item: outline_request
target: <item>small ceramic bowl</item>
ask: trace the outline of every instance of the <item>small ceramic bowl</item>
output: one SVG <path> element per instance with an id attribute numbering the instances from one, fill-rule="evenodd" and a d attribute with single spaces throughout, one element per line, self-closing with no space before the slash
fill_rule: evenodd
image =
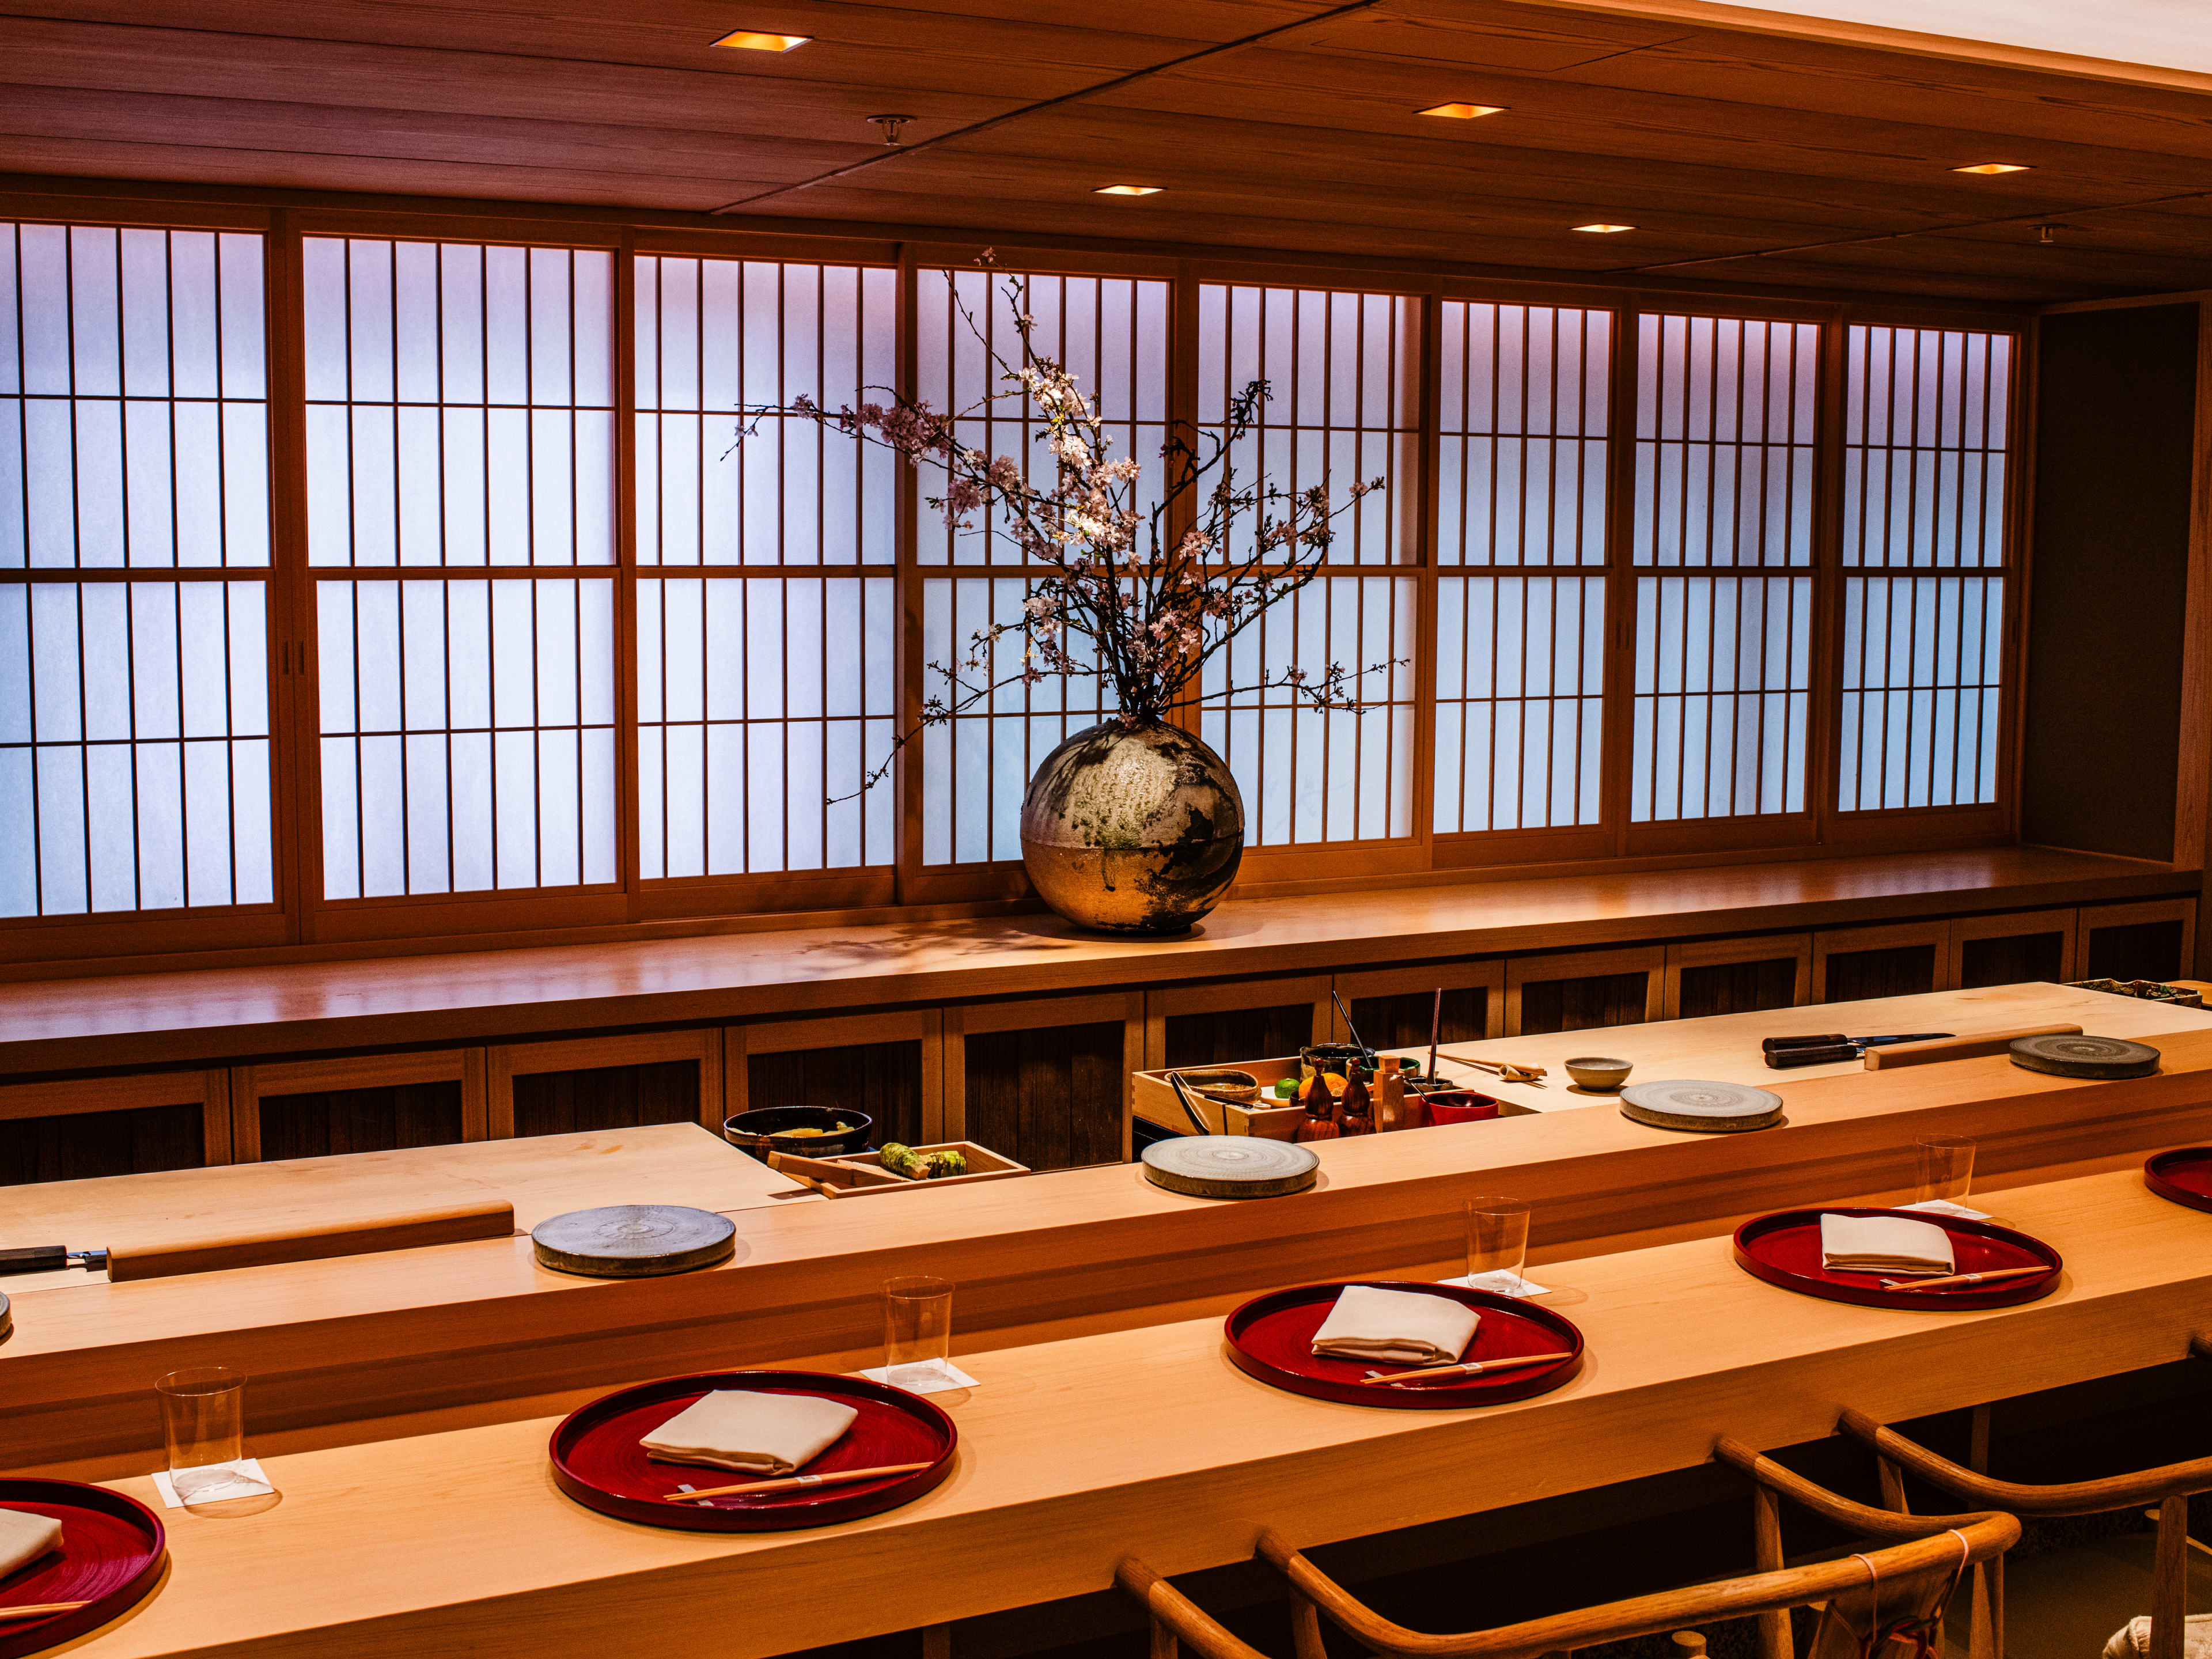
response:
<path id="1" fill-rule="evenodd" d="M 1583 1057 L 1565 1060 L 1565 1068 L 1575 1084 L 1587 1090 L 1610 1091 L 1619 1089 L 1632 1071 L 1632 1062 L 1613 1057 Z"/>

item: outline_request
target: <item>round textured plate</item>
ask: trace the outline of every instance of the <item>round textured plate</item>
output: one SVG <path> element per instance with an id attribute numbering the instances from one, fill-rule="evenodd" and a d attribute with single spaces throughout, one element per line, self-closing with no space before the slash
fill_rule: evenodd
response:
<path id="1" fill-rule="evenodd" d="M 1319 1158 L 1305 1146 L 1251 1136 L 1186 1136 L 1156 1143 L 1145 1148 L 1141 1157 L 1147 1179 L 1155 1184 L 1177 1193 L 1200 1197 L 1240 1199 L 1284 1195 L 1307 1190 L 1316 1181 Z"/>
<path id="2" fill-rule="evenodd" d="M 775 1531 L 824 1526 L 881 1512 L 908 1503 L 934 1488 L 950 1474 L 958 1436 L 951 1418 L 921 1397 L 866 1378 L 800 1371 L 755 1370 L 677 1376 L 617 1391 L 579 1409 L 556 1428 L 549 1449 L 556 1486 L 586 1507 L 623 1519 L 672 1529 L 726 1532 Z M 827 1397 L 854 1408 L 860 1414 L 839 1439 L 800 1472 L 809 1474 L 926 1461 L 931 1467 L 913 1473 L 829 1486 L 707 1500 L 705 1504 L 672 1504 L 659 1500 L 684 1485 L 702 1488 L 737 1484 L 756 1477 L 720 1468 L 652 1462 L 639 1442 L 647 1434 L 707 1394 L 720 1389 Z"/>
<path id="3" fill-rule="evenodd" d="M 63 1601 L 85 1601 L 88 1605 L 71 1612 L 13 1623 L 0 1622 L 0 1659 L 18 1659 L 70 1640 L 112 1620 L 149 1594 L 160 1579 L 165 1556 L 165 1529 L 154 1512 L 122 1493 L 72 1481 L 34 1479 L 0 1479 L 0 1505 L 60 1520 L 64 1529 L 62 1547 L 0 1580 L 0 1608 Z"/>
<path id="4" fill-rule="evenodd" d="M 1769 1091 L 1740 1084 L 1705 1080 L 1669 1080 L 1632 1085 L 1620 1091 L 1622 1115 L 1650 1126 L 1691 1132 L 1724 1133 L 1765 1128 L 1780 1121 L 1784 1106 L 1781 1097 Z"/>
<path id="5" fill-rule="evenodd" d="M 2063 1263 L 2057 1252 L 2040 1241 L 2008 1228 L 1931 1212 L 1849 1206 L 1778 1212 L 1746 1222 L 1734 1236 L 1736 1264 L 1764 1281 L 1806 1295 L 1850 1304 L 1921 1311 L 1953 1311 L 2008 1306 L 2039 1299 L 2056 1288 Z M 1951 1237 L 1955 1270 L 1960 1273 L 2039 1267 L 2045 1273 L 1981 1285 L 1966 1284 L 1923 1291 L 1885 1290 L 1882 1273 L 1829 1270 L 1822 1266 L 1820 1219 L 1824 1212 L 1852 1217 L 1893 1215 L 1939 1226 Z"/>
<path id="6" fill-rule="evenodd" d="M 2039 1073 L 2085 1079 L 2127 1079 L 2155 1074 L 2160 1066 L 2160 1052 L 2147 1045 L 2122 1040 L 2079 1034 L 2037 1036 L 2016 1039 L 2008 1047 L 2012 1064 Z"/>
<path id="7" fill-rule="evenodd" d="M 1387 1290 L 1431 1294 L 1476 1309 L 1480 1322 L 1464 1358 L 1480 1361 L 1523 1354 L 1566 1352 L 1571 1358 L 1553 1363 L 1397 1389 L 1362 1386 L 1368 1370 L 1413 1370 L 1419 1367 L 1369 1359 L 1346 1359 L 1313 1355 L 1310 1342 L 1347 1283 L 1314 1285 L 1272 1292 L 1243 1304 L 1229 1316 L 1224 1328 L 1232 1361 L 1249 1376 L 1288 1392 L 1354 1405 L 1403 1409 L 1458 1409 L 1508 1402 L 1549 1392 L 1570 1381 L 1581 1369 L 1584 1340 L 1577 1327 L 1554 1312 L 1490 1292 L 1417 1281 L 1347 1281 Z"/>
<path id="8" fill-rule="evenodd" d="M 13 1333 L 12 1307 L 9 1297 L 0 1293 L 0 1343 L 4 1343 Z"/>
<path id="9" fill-rule="evenodd" d="M 2203 1211 L 2212 1212 L 2212 1147 L 2197 1146 L 2173 1149 L 2154 1155 L 2144 1164 L 2145 1182 L 2152 1191 L 2173 1202 Z"/>
<path id="10" fill-rule="evenodd" d="M 557 1271 L 600 1278 L 640 1278 L 682 1273 L 729 1260 L 734 1254 L 734 1225 L 726 1215 L 686 1206 L 648 1205 L 607 1206 L 565 1213 L 541 1221 L 531 1232 L 535 1256 L 540 1265 Z"/>

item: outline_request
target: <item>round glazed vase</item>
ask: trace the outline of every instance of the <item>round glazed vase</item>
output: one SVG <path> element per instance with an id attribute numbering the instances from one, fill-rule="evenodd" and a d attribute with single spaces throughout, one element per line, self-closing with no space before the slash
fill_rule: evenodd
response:
<path id="1" fill-rule="evenodd" d="M 1244 842 L 1242 797 L 1227 766 L 1206 744 L 1188 732 L 1160 723 L 1129 727 L 1112 719 L 1070 736 L 1038 765 L 1024 793 L 1020 831 L 1024 865 L 1034 888 L 1056 912 L 1081 926 L 1121 934 L 1169 934 L 1184 931 L 1218 904 L 1236 876 Z"/>

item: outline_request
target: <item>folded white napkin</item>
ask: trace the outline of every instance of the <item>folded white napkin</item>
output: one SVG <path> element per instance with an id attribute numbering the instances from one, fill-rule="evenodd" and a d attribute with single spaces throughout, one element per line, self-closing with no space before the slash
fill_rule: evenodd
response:
<path id="1" fill-rule="evenodd" d="M 1914 1275 L 1948 1275 L 1955 1270 L 1950 1237 L 1939 1225 L 1896 1216 L 1850 1217 L 1825 1212 L 1820 1218 L 1823 1265 L 1826 1269 Z"/>
<path id="2" fill-rule="evenodd" d="M 732 1390 L 712 1391 L 667 1420 L 640 1442 L 653 1461 L 703 1464 L 764 1474 L 787 1474 L 811 1462 L 839 1438 L 859 1414 L 854 1408 L 823 1397 Z"/>
<path id="3" fill-rule="evenodd" d="M 1439 1363 L 1456 1362 L 1472 1341 L 1480 1317 L 1474 1310 L 1446 1297 L 1349 1285 L 1341 1291 L 1330 1313 L 1311 1341 L 1315 1356 Z"/>
<path id="4" fill-rule="evenodd" d="M 2148 1654 L 2152 1621 L 2148 1616 L 2137 1616 L 2110 1638 L 2104 1650 L 2104 1659 L 2132 1659 Z M 2187 1615 L 2184 1620 L 2183 1649 L 2184 1659 L 2206 1659 L 2212 1652 L 2212 1614 Z"/>
<path id="5" fill-rule="evenodd" d="M 59 1520 L 14 1509 L 0 1508 L 0 1577 L 11 1573 L 59 1547 L 62 1540 L 63 1527 Z"/>

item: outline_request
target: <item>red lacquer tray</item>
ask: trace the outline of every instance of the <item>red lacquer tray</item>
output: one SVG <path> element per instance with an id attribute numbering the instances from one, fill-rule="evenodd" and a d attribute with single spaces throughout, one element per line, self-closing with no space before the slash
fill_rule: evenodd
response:
<path id="1" fill-rule="evenodd" d="M 1232 1363 L 1256 1379 L 1291 1393 L 1357 1405 L 1402 1409 L 1461 1409 L 1516 1401 L 1551 1391 L 1571 1379 L 1581 1368 L 1584 1339 L 1573 1323 L 1547 1310 L 1488 1291 L 1420 1282 L 1370 1280 L 1300 1286 L 1261 1296 L 1234 1310 L 1224 1324 Z M 1440 1296 L 1476 1309 L 1481 1319 L 1465 1358 L 1478 1361 L 1524 1354 L 1565 1352 L 1571 1358 L 1552 1363 L 1401 1389 L 1361 1386 L 1368 1370 L 1412 1370 L 1418 1367 L 1390 1362 L 1316 1357 L 1310 1342 L 1347 1283 Z"/>
<path id="2" fill-rule="evenodd" d="M 2202 1211 L 2212 1211 L 2212 1147 L 2197 1146 L 2169 1150 L 2153 1156 L 2144 1165 L 2144 1179 L 2150 1190 L 2173 1202 Z"/>
<path id="3" fill-rule="evenodd" d="M 166 1556 L 164 1528 L 155 1514 L 130 1497 L 100 1487 L 62 1480 L 0 1479 L 0 1505 L 59 1519 L 64 1529 L 61 1549 L 31 1563 L 0 1581 L 0 1607 L 80 1600 L 88 1604 L 72 1612 L 0 1625 L 0 1659 L 19 1659 L 80 1636 L 114 1619 L 149 1595 L 160 1580 Z"/>
<path id="4" fill-rule="evenodd" d="M 549 1449 L 556 1485 L 586 1507 L 627 1520 L 676 1529 L 735 1532 L 786 1530 L 833 1524 L 898 1507 L 927 1492 L 950 1474 L 957 1437 L 951 1418 L 921 1397 L 865 1378 L 796 1370 L 753 1370 L 680 1376 L 620 1390 L 578 1409 L 556 1429 Z M 860 1414 L 843 1436 L 800 1472 L 806 1474 L 927 1461 L 931 1467 L 914 1473 L 829 1486 L 711 1500 L 713 1507 L 659 1501 L 686 1484 L 700 1488 L 738 1484 L 757 1477 L 719 1468 L 651 1462 L 639 1443 L 643 1436 L 715 1389 L 828 1396 L 854 1408 Z"/>
<path id="5" fill-rule="evenodd" d="M 1776 1212 L 1743 1223 L 1734 1237 L 1736 1264 L 1764 1281 L 1803 1294 L 1849 1304 L 1921 1311 L 1954 1311 L 2004 1307 L 2037 1300 L 2055 1290 L 2064 1263 L 2057 1252 L 2039 1239 L 1993 1224 L 1922 1212 L 1904 1212 L 1878 1207 L 1832 1206 Z M 2040 1267 L 2044 1272 L 1984 1285 L 1966 1285 L 1920 1291 L 1885 1290 L 1882 1273 L 1827 1270 L 1821 1266 L 1820 1218 L 1824 1213 L 1856 1217 L 1893 1215 L 1939 1225 L 1950 1236 L 1957 1273 Z"/>

